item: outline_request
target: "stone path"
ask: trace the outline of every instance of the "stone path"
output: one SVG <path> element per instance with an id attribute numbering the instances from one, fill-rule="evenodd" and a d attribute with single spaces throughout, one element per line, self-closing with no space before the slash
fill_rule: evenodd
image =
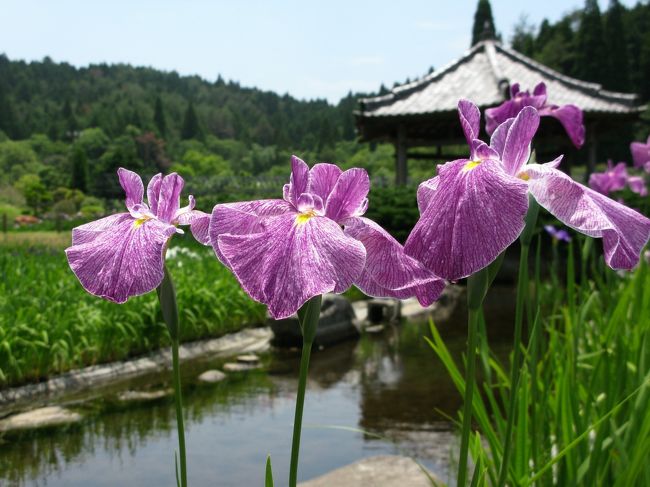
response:
<path id="1" fill-rule="evenodd" d="M 79 421 L 83 418 L 79 413 L 57 406 L 50 406 L 37 409 L 14 415 L 6 419 L 0 420 L 0 432 L 16 430 L 57 426 L 74 423 Z"/>
<path id="2" fill-rule="evenodd" d="M 299 484 L 299 487 L 404 487 L 432 487 L 431 483 L 427 476 L 413 459 L 407 457 L 390 455 L 382 455 L 366 458 L 313 479 Z"/>

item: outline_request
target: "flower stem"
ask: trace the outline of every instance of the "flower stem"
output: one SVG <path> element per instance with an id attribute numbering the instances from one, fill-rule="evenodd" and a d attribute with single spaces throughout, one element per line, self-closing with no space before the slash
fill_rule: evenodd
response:
<path id="1" fill-rule="evenodd" d="M 473 395 L 475 384 L 476 356 L 478 325 L 482 304 L 490 282 L 490 271 L 486 268 L 469 277 L 467 284 L 468 306 L 468 331 L 467 360 L 464 397 L 461 437 L 457 483 L 457 487 L 465 487 L 467 480 L 467 469 L 470 434 L 471 430 L 473 406 Z"/>
<path id="2" fill-rule="evenodd" d="M 307 375 L 312 347 L 319 319 L 321 306 L 322 296 L 318 295 L 306 302 L 298 312 L 303 339 L 298 388 L 296 403 L 294 422 L 290 466 L 289 487 L 296 487 L 300 444 L 305 393 L 306 389 Z"/>
<path id="3" fill-rule="evenodd" d="M 177 424 L 180 462 L 180 483 L 181 487 L 187 487 L 187 481 L 186 454 L 183 411 L 182 401 L 181 382 L 179 356 L 179 340 L 172 340 L 172 354 L 175 398 L 175 403 Z"/>
<path id="4" fill-rule="evenodd" d="M 186 451 L 185 445 L 184 422 L 182 404 L 181 378 L 180 373 L 179 346 L 179 318 L 174 285 L 170 275 L 165 266 L 163 280 L 157 290 L 159 300 L 163 317 L 170 334 L 172 353 L 173 379 L 179 448 L 180 478 L 176 477 L 180 487 L 187 487 Z"/>
<path id="5" fill-rule="evenodd" d="M 518 273 L 517 292 L 515 314 L 515 325 L 513 347 L 513 360 L 511 373 L 509 405 L 507 412 L 507 420 L 505 442 L 497 486 L 504 486 L 507 479 L 509 459 L 512 447 L 512 432 L 515 420 L 515 411 L 521 368 L 521 345 L 524 308 L 530 305 L 528 298 L 529 285 L 528 262 L 529 249 L 536 224 L 539 206 L 531 197 L 529 203 L 529 209 L 526 219 L 526 226 L 520 238 L 520 259 Z"/>

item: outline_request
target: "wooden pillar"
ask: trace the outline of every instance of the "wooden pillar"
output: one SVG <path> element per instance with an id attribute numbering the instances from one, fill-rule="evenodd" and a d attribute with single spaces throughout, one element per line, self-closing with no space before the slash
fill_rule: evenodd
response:
<path id="1" fill-rule="evenodd" d="M 396 185 L 401 186 L 406 185 L 408 175 L 407 160 L 407 150 L 406 131 L 404 125 L 398 125 L 396 148 Z"/>

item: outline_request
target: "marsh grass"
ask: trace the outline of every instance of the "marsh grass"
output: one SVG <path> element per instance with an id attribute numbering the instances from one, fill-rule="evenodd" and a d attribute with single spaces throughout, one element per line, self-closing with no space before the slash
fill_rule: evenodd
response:
<path id="1" fill-rule="evenodd" d="M 541 282 L 539 251 L 531 284 L 532 298 L 527 310 L 528 333 L 522 344 L 523 359 L 518 382 L 513 385 L 510 378 L 511 363 L 504 364 L 490 351 L 483 332 L 478 348 L 483 380 L 476 387 L 472 402 L 475 430 L 469 447 L 476 467 L 471 485 L 498 485 L 507 427 L 506 413 L 511 394 L 516 394 L 512 450 L 508 461 L 505 485 L 529 486 L 615 486 L 650 485 L 650 413 L 650 270 L 643 260 L 634 273 L 618 273 L 606 268 L 591 244 L 585 243 L 579 253 L 581 284 L 576 283 L 576 261 L 572 247 L 568 249 L 565 286 L 556 274 L 546 282 Z M 465 388 L 463 370 L 452 358 L 433 323 L 430 345 L 447 369 L 461 395 Z"/>
<path id="2" fill-rule="evenodd" d="M 57 250 L 62 250 L 71 244 L 71 232 L 36 231 L 34 232 L 9 232 L 0 234 L 0 249 L 22 246 L 31 247 L 42 247 Z"/>
<path id="3" fill-rule="evenodd" d="M 69 268 L 63 251 L 69 240 L 68 233 L 40 232 L 32 235 L 25 233 L 0 235 L 0 387 L 37 380 L 78 367 L 126 358 L 169 345 L 168 335 L 160 313 L 155 292 L 133 298 L 121 306 L 90 295 L 84 291 Z M 241 289 L 235 278 L 212 256 L 212 250 L 194 243 L 190 235 L 174 237 L 167 265 L 176 283 L 181 322 L 181 340 L 188 341 L 221 335 L 264 321 L 265 308 L 252 301 Z"/>

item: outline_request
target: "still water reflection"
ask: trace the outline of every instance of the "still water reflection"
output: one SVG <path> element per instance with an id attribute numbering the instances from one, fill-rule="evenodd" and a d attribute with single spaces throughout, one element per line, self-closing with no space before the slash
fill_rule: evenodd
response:
<path id="1" fill-rule="evenodd" d="M 364 457 L 384 453 L 411 455 L 419 459 L 443 479 L 447 479 L 447 464 L 455 439 L 442 413 L 453 414 L 459 404 L 459 398 L 444 369 L 422 337 L 429 332 L 426 325 L 408 324 L 387 330 L 381 336 L 366 336 L 313 354 L 305 412 L 300 471 L 300 479 L 305 480 Z M 84 412 L 86 419 L 78 425 L 50 431 L 6 436 L 0 440 L 0 485 L 59 486 L 175 486 L 173 453 L 176 447 L 173 401 L 169 398 L 146 404 L 119 404 L 114 393 L 76 406 Z M 290 440 L 298 365 L 298 353 L 274 351 L 264 356 L 265 371 L 231 375 L 224 383 L 208 386 L 197 385 L 195 378 L 203 370 L 221 364 L 205 362 L 184 365 L 186 392 L 188 467 L 190 484 L 194 486 L 262 486 L 266 454 L 272 455 L 277 485 L 283 485 L 288 475 Z M 131 388 L 168 387 L 165 377 L 151 377 L 131 384 Z M 464 345 L 462 334 L 447 336 L 448 346 L 458 354 Z"/>

